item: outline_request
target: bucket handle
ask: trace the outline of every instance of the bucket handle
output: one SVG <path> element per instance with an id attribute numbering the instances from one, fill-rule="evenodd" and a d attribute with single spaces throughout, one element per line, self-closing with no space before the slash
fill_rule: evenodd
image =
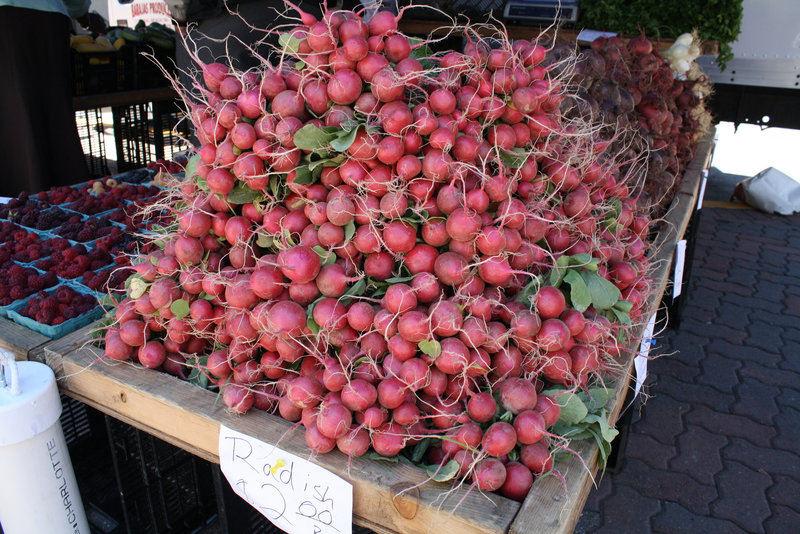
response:
<path id="1" fill-rule="evenodd" d="M 19 395 L 21 392 L 18 370 L 16 360 L 13 354 L 6 350 L 0 348 L 0 388 L 8 388 L 11 395 Z"/>

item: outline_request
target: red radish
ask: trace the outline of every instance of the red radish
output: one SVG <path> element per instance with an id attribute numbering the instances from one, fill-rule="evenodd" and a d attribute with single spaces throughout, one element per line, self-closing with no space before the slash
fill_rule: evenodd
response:
<path id="1" fill-rule="evenodd" d="M 375 403 L 377 399 L 377 391 L 375 387 L 367 381 L 360 379 L 354 379 L 348 384 L 344 386 L 341 392 L 342 402 L 346 407 L 355 412 L 362 412 Z"/>
<path id="2" fill-rule="evenodd" d="M 492 395 L 486 392 L 482 392 L 473 394 L 467 404 L 467 409 L 470 416 L 473 420 L 479 423 L 484 423 L 489 421 L 494 417 L 497 410 L 497 404 Z"/>
<path id="3" fill-rule="evenodd" d="M 517 439 L 516 432 L 511 424 L 500 421 L 490 425 L 484 434 L 482 441 L 483 450 L 492 456 L 498 458 L 512 451 L 516 445 Z"/>
<path id="4" fill-rule="evenodd" d="M 555 350 L 548 353 L 545 364 L 541 370 L 543 375 L 552 382 L 565 384 L 569 382 L 572 377 L 571 368 L 572 366 L 570 354 L 563 350 Z"/>
<path id="5" fill-rule="evenodd" d="M 395 457 L 405 447 L 408 436 L 403 427 L 395 423 L 386 423 L 373 431 L 372 436 L 372 446 L 377 453 L 383 456 L 390 457 Z"/>
<path id="6" fill-rule="evenodd" d="M 368 451 L 370 444 L 370 438 L 368 432 L 362 428 L 358 428 L 350 431 L 346 434 L 336 440 L 337 448 L 343 453 L 351 457 L 361 456 Z"/>
<path id="7" fill-rule="evenodd" d="M 499 385 L 498 394 L 498 398 L 504 409 L 514 414 L 517 414 L 523 411 L 535 409 L 537 398 L 535 386 L 530 381 L 520 378 L 508 378 Z"/>
<path id="8" fill-rule="evenodd" d="M 477 487 L 484 491 L 496 491 L 502 487 L 507 477 L 506 467 L 501 461 L 494 458 L 488 458 L 480 461 L 476 466 L 472 477 Z"/>
<path id="9" fill-rule="evenodd" d="M 568 341 L 571 338 L 568 326 L 562 320 L 550 318 L 545 320 L 535 338 L 536 342 L 545 352 L 552 352 L 560 350 Z"/>
<path id="10" fill-rule="evenodd" d="M 553 466 L 553 460 L 551 452 L 548 447 L 543 441 L 532 444 L 523 446 L 520 450 L 520 461 L 533 472 L 534 475 L 539 476 L 551 470 Z"/>
<path id="11" fill-rule="evenodd" d="M 246 412 L 253 406 L 254 402 L 253 393 L 245 386 L 232 382 L 228 382 L 222 389 L 222 396 L 223 400 L 230 411 L 237 414 L 241 414 Z"/>
<path id="12" fill-rule="evenodd" d="M 540 441 L 544 435 L 547 427 L 544 417 L 540 412 L 533 410 L 526 410 L 518 413 L 514 420 L 513 425 L 517 434 L 517 438 L 520 443 L 527 445 L 535 443 Z"/>
<path id="13" fill-rule="evenodd" d="M 559 289 L 552 286 L 543 286 L 537 293 L 534 300 L 538 312 L 541 317 L 546 319 L 558 317 L 562 314 L 566 305 L 566 300 L 563 293 Z"/>
<path id="14" fill-rule="evenodd" d="M 279 268 L 284 276 L 293 281 L 302 283 L 314 280 L 320 272 L 321 264 L 320 258 L 314 250 L 307 246 L 300 245 L 293 247 L 284 249 L 279 252 L 277 262 Z"/>
<path id="15" fill-rule="evenodd" d="M 352 414 L 349 409 L 342 404 L 334 403 L 323 403 L 319 410 L 316 419 L 316 424 L 319 431 L 323 436 L 333 439 L 337 439 L 343 437 L 349 432 L 352 418 Z"/>
<path id="16" fill-rule="evenodd" d="M 506 475 L 505 480 L 499 490 L 501 494 L 509 498 L 520 502 L 524 501 L 533 483 L 533 476 L 531 470 L 526 466 L 518 462 L 510 462 L 505 465 Z"/>

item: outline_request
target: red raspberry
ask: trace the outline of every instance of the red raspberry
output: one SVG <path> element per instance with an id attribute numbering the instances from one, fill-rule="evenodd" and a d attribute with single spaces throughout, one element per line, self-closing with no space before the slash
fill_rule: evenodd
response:
<path id="1" fill-rule="evenodd" d="M 27 296 L 25 291 L 21 285 L 17 285 L 10 288 L 9 296 L 14 300 L 22 299 Z"/>

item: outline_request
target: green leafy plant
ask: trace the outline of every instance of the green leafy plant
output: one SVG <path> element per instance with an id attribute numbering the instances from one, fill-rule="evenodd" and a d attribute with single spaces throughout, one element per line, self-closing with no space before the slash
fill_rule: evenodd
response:
<path id="1" fill-rule="evenodd" d="M 678 0 L 581 0 L 578 27 L 618 32 L 623 34 L 634 35 L 644 31 L 649 37 L 666 38 L 675 38 L 683 33 L 690 33 L 696 28 L 701 39 L 718 41 L 720 45 L 720 52 L 717 59 L 722 71 L 733 56 L 730 44 L 736 40 L 741 30 L 742 15 L 743 11 L 742 0 L 709 0 L 705 2 L 686 2 Z"/>
<path id="2" fill-rule="evenodd" d="M 561 407 L 561 414 L 559 419 L 550 430 L 554 434 L 561 436 L 569 440 L 576 440 L 593 439 L 597 442 L 600 456 L 598 462 L 601 469 L 605 468 L 606 462 L 611 451 L 611 443 L 619 432 L 608 423 L 608 404 L 612 397 L 613 390 L 607 388 L 595 387 L 575 392 L 561 387 L 544 390 L 542 393 L 551 396 Z"/>

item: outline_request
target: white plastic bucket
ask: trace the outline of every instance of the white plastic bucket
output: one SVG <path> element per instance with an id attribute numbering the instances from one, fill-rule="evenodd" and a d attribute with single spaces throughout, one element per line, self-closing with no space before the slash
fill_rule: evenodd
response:
<path id="1" fill-rule="evenodd" d="M 46 365 L 36 362 L 16 362 L 9 353 L 0 350 L 0 477 L 0 521 L 4 534 L 28 534 L 37 533 L 60 534 L 89 534 L 89 528 L 59 419 L 62 409 L 53 371 Z"/>

